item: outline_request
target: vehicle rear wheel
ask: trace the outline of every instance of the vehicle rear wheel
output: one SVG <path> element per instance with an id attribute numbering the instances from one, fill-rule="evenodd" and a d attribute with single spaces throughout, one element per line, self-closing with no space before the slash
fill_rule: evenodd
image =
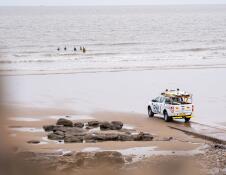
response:
<path id="1" fill-rule="evenodd" d="M 152 111 L 151 107 L 148 107 L 148 116 L 151 117 L 149 118 L 154 117 L 154 113 Z"/>
<path id="2" fill-rule="evenodd" d="M 190 121 L 190 118 L 185 118 L 185 123 L 186 123 Z"/>
<path id="3" fill-rule="evenodd" d="M 164 119 L 166 122 L 170 122 L 172 119 L 173 118 L 169 117 L 167 112 L 164 112 Z"/>

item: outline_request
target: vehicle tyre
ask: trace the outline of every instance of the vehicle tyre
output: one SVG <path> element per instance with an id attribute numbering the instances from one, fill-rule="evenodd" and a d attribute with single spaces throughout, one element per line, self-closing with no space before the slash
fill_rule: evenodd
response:
<path id="1" fill-rule="evenodd" d="M 167 112 L 165 110 L 164 115 L 164 119 L 166 122 L 170 122 L 172 119 L 173 118 L 169 117 Z"/>
<path id="2" fill-rule="evenodd" d="M 190 121 L 190 118 L 185 118 L 185 123 L 186 123 Z"/>
<path id="3" fill-rule="evenodd" d="M 152 111 L 151 107 L 149 105 L 148 110 L 148 116 L 151 117 L 149 118 L 154 117 L 154 113 Z"/>

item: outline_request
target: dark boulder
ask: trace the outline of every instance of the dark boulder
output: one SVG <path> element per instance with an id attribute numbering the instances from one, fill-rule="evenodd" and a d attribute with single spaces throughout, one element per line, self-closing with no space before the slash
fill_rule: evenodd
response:
<path id="1" fill-rule="evenodd" d="M 122 129 L 123 125 L 124 124 L 120 121 L 112 121 L 111 124 L 111 129 L 114 130 L 118 130 Z"/>
<path id="2" fill-rule="evenodd" d="M 108 122 L 103 122 L 101 123 L 100 124 L 100 130 L 111 130 L 112 126 L 112 124 Z"/>
<path id="3" fill-rule="evenodd" d="M 49 133 L 51 134 L 48 134 L 48 139 L 53 140 L 63 140 L 64 138 L 64 136 L 53 133 Z"/>
<path id="4" fill-rule="evenodd" d="M 95 127 L 99 127 L 100 123 L 99 121 L 89 121 L 88 124 L 88 126 Z"/>
<path id="5" fill-rule="evenodd" d="M 53 125 L 45 125 L 44 124 L 43 129 L 47 132 L 53 131 L 55 126 Z"/>
<path id="6" fill-rule="evenodd" d="M 69 127 L 61 126 L 57 125 L 59 126 L 55 126 L 53 130 L 54 132 L 59 131 L 65 132 L 66 134 L 66 132 L 69 133 L 78 133 L 85 132 L 85 130 L 81 128 L 75 127 Z"/>
<path id="7" fill-rule="evenodd" d="M 93 142 L 102 141 L 106 141 L 105 136 L 106 135 L 99 133 L 97 133 L 93 134 L 95 133 L 91 133 L 86 135 L 85 134 L 84 140 L 87 142 Z"/>
<path id="8" fill-rule="evenodd" d="M 100 123 L 100 129 L 103 130 L 118 130 L 122 129 L 123 125 L 123 123 L 119 121 L 112 121 L 111 123 L 107 122 L 104 122 Z"/>
<path id="9" fill-rule="evenodd" d="M 65 137 L 64 140 L 65 143 L 82 143 L 83 141 L 83 137 L 81 136 L 72 136 L 68 137 Z"/>
<path id="10" fill-rule="evenodd" d="M 65 135 L 82 136 L 83 136 L 87 133 L 86 130 L 85 130 L 81 128 L 74 127 L 72 128 L 67 128 L 65 132 Z"/>
<path id="11" fill-rule="evenodd" d="M 93 143 L 97 142 L 97 139 L 96 134 L 88 133 L 90 134 L 85 135 L 84 138 L 85 142 L 89 143 Z"/>
<path id="12" fill-rule="evenodd" d="M 70 120 L 62 118 L 58 119 L 56 124 L 58 125 L 62 125 L 68 127 L 73 127 L 73 122 Z"/>
<path id="13" fill-rule="evenodd" d="M 133 141 L 134 140 L 133 135 L 124 133 L 122 133 L 118 135 L 118 140 L 121 141 Z"/>
<path id="14" fill-rule="evenodd" d="M 105 135 L 104 133 L 103 139 L 104 137 L 104 141 L 117 141 L 118 139 L 118 134 L 116 133 L 106 133 Z"/>
<path id="15" fill-rule="evenodd" d="M 38 140 L 29 140 L 31 141 L 27 141 L 27 143 L 32 144 L 39 144 L 41 142 Z"/>
<path id="16" fill-rule="evenodd" d="M 148 133 L 140 132 L 139 134 L 133 135 L 134 141 L 152 141 L 153 140 L 153 136 L 152 135 Z"/>
<path id="17" fill-rule="evenodd" d="M 54 134 L 62 136 L 64 136 L 66 134 L 62 131 L 58 131 L 60 130 L 56 131 L 55 130 Z"/>
<path id="18" fill-rule="evenodd" d="M 100 141 L 98 142 L 105 141 L 114 141 L 118 140 L 118 134 L 114 133 L 93 133 L 85 135 L 84 140 L 87 142 L 96 142 Z"/>
<path id="19" fill-rule="evenodd" d="M 83 128 L 84 127 L 84 123 L 80 122 L 75 122 L 74 125 L 74 127 Z"/>
<path id="20" fill-rule="evenodd" d="M 59 125 L 55 125 L 53 129 L 53 132 L 60 131 L 65 132 L 68 127 L 66 127 Z"/>

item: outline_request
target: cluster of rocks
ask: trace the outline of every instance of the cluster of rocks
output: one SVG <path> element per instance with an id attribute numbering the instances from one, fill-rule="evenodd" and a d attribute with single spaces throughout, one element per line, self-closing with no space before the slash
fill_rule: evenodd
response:
<path id="1" fill-rule="evenodd" d="M 114 141 L 149 141 L 153 140 L 153 136 L 149 133 L 141 132 L 133 132 L 127 129 L 123 129 L 123 123 L 119 121 L 105 122 L 94 121 L 90 121 L 86 123 L 78 122 L 73 123 L 72 121 L 67 119 L 62 118 L 57 121 L 56 125 L 49 125 L 43 126 L 44 130 L 49 133 L 48 134 L 48 139 L 61 141 L 64 140 L 64 142 L 69 143 L 78 142 L 76 143 L 89 142 Z M 91 131 L 95 128 L 99 128 L 99 130 L 92 132 Z"/>

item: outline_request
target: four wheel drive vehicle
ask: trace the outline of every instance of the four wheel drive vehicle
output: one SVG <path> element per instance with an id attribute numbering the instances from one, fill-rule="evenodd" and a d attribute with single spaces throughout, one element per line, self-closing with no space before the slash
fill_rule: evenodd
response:
<path id="1" fill-rule="evenodd" d="M 163 116 L 165 121 L 168 122 L 172 120 L 173 119 L 185 119 L 185 122 L 188 122 L 192 116 L 192 114 L 194 110 L 194 106 L 192 103 L 192 95 L 186 92 L 178 90 L 169 90 L 171 91 L 166 90 L 166 91 L 160 94 L 162 95 L 152 100 L 148 103 L 148 113 L 149 117 L 153 117 L 155 114 L 159 114 Z"/>

